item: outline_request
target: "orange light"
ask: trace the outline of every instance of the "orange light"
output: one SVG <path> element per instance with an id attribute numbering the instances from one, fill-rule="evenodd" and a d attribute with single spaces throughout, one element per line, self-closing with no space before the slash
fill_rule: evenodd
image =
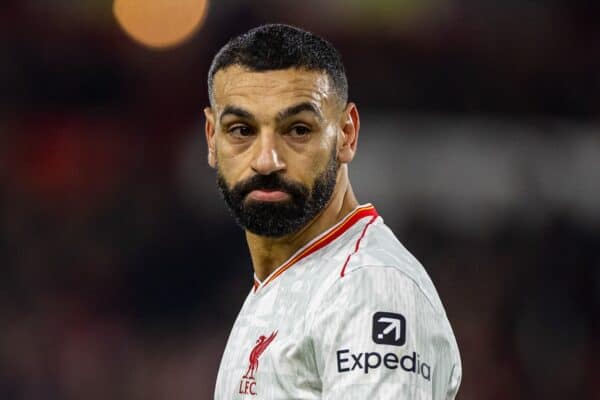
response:
<path id="1" fill-rule="evenodd" d="M 113 4 L 114 15 L 124 31 L 136 41 L 146 46 L 156 48 L 165 48 L 178 45 L 193 35 L 203 22 L 208 8 L 208 0 L 115 0 Z"/>

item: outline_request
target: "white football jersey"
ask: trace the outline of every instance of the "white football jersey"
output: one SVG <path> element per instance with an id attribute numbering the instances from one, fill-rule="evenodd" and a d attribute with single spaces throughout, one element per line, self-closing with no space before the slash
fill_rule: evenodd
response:
<path id="1" fill-rule="evenodd" d="M 421 264 L 404 248 L 371 205 L 367 204 L 357 208 L 336 225 L 307 244 L 261 283 L 255 278 L 254 286 L 245 301 L 233 327 L 222 358 L 215 389 L 215 400 L 249 399 L 288 400 L 293 399 L 370 400 L 374 399 L 425 400 L 453 400 L 460 385 L 462 369 L 457 343 L 441 302 L 432 282 Z"/>

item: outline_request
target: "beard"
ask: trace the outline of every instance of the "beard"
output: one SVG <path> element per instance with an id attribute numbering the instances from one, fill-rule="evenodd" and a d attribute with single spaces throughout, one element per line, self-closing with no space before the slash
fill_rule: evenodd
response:
<path id="1" fill-rule="evenodd" d="M 243 228 L 257 235 L 276 238 L 295 233 L 316 217 L 319 213 L 328 203 L 331 198 L 336 184 L 339 165 L 336 159 L 334 145 L 334 151 L 324 171 L 315 178 L 311 189 L 299 183 L 286 180 L 278 173 L 267 175 L 256 175 L 229 188 L 222 173 L 217 171 L 217 184 L 230 211 L 238 224 Z M 288 193 L 290 198 L 284 201 L 272 202 L 246 199 L 247 195 L 254 190 L 280 190 Z"/>

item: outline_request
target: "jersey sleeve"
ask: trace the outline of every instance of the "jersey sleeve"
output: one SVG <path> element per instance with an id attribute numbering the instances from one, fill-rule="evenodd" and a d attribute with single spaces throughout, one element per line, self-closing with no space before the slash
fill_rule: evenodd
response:
<path id="1" fill-rule="evenodd" d="M 412 279 L 392 267 L 360 267 L 347 274 L 332 285 L 313 311 L 314 317 L 308 329 L 313 340 L 314 354 L 319 375 L 321 379 L 323 400 L 362 400 L 366 399 L 391 400 L 453 400 L 461 380 L 461 365 L 454 336 L 443 310 L 438 310 Z"/>

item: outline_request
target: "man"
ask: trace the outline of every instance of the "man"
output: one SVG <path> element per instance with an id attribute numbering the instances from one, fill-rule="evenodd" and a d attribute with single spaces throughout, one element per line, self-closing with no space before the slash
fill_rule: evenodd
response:
<path id="1" fill-rule="evenodd" d="M 310 33 L 287 25 L 263 25 L 232 40 L 217 53 L 209 72 L 210 108 L 205 109 L 209 164 L 217 170 L 217 183 L 231 212 L 245 231 L 255 273 L 253 286 L 234 325 L 223 356 L 216 384 L 215 399 L 407 399 L 454 399 L 461 380 L 461 364 L 456 341 L 435 288 L 421 264 L 401 245 L 371 204 L 359 205 L 348 178 L 348 165 L 355 155 L 360 124 L 356 104 L 347 101 L 347 80 L 338 52 L 326 41 Z"/>

